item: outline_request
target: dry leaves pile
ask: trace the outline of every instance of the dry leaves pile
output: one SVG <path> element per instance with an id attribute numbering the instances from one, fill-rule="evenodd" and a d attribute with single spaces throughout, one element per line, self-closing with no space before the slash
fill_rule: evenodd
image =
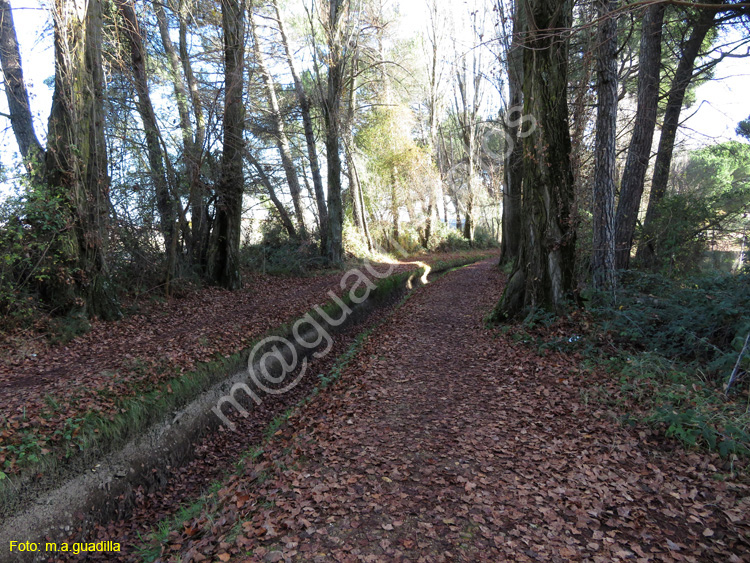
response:
<path id="1" fill-rule="evenodd" d="M 338 382 L 294 415 L 259 459 L 248 462 L 241 475 L 230 478 L 219 492 L 217 504 L 170 535 L 161 561 L 489 561 L 750 561 L 750 499 L 746 482 L 712 479 L 723 461 L 715 455 L 667 448 L 646 430 L 624 430 L 601 405 L 584 403 L 582 396 L 592 376 L 578 371 L 575 358 L 552 354 L 542 358 L 483 327 L 480 319 L 499 297 L 502 279 L 489 261 L 453 273 L 421 290 L 372 334 Z"/>

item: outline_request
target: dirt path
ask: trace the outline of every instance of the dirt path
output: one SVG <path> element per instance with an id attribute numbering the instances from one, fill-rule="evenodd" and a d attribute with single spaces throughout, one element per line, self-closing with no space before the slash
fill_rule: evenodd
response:
<path id="1" fill-rule="evenodd" d="M 134 492 L 132 502 L 125 505 L 122 516 L 105 523 L 93 525 L 84 522 L 69 539 L 68 543 L 92 541 L 118 541 L 124 548 L 121 554 L 106 552 L 88 554 L 78 557 L 68 556 L 49 559 L 56 562 L 81 561 L 126 562 L 138 560 L 137 553 L 132 547 L 142 542 L 138 538 L 145 537 L 163 520 L 172 517 L 177 508 L 190 505 L 208 491 L 212 485 L 226 476 L 249 448 L 257 447 L 264 442 L 264 433 L 273 419 L 305 398 L 319 382 L 317 374 L 329 372 L 339 356 L 345 352 L 360 332 L 374 326 L 388 315 L 400 300 L 397 293 L 388 301 L 363 313 L 334 335 L 332 347 L 328 354 L 320 358 L 310 357 L 307 365 L 309 373 L 289 392 L 279 395 L 263 395 L 262 404 L 249 406 L 248 416 L 240 416 L 237 411 L 227 409 L 225 413 L 236 427 L 233 432 L 221 427 L 205 436 L 195 445 L 194 458 L 187 464 L 170 470 L 149 485 L 139 485 Z M 296 369 L 288 378 L 292 379 L 300 372 Z"/>
<path id="2" fill-rule="evenodd" d="M 161 561 L 583 561 L 749 561 L 750 501 L 746 484 L 713 480 L 720 462 L 717 456 L 667 448 L 645 431 L 623 429 L 601 405 L 584 402 L 591 376 L 577 372 L 575 360 L 561 355 L 538 356 L 482 325 L 482 317 L 499 296 L 502 279 L 489 261 L 461 269 L 420 290 L 372 334 L 336 384 L 292 417 L 260 458 L 247 462 L 244 473 L 227 481 L 214 507 L 171 534 Z"/>
<path id="3" fill-rule="evenodd" d="M 48 346 L 39 339 L 15 342 L 0 342 L 0 469 L 9 475 L 17 473 L 25 455 L 39 456 L 48 450 L 62 447 L 66 430 L 80 424 L 86 415 L 94 413 L 109 417 L 120 411 L 120 401 L 155 389 L 172 377 L 194 369 L 197 363 L 232 354 L 244 348 L 265 332 L 301 316 L 315 305 L 329 301 L 328 291 L 340 294 L 341 271 L 313 277 L 280 277 L 253 273 L 245 275 L 245 289 L 233 292 L 210 287 L 161 303 L 142 303 L 141 312 L 131 314 L 121 321 L 92 323 L 91 331 L 64 345 Z M 462 253 L 432 254 L 421 258 L 429 263 L 458 258 Z M 405 261 L 393 266 L 393 272 L 415 269 L 418 262 Z M 379 265 L 384 272 L 389 266 Z"/>

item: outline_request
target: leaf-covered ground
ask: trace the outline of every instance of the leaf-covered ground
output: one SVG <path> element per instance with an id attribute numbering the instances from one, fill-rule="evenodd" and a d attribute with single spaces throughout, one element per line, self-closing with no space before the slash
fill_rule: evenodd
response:
<path id="1" fill-rule="evenodd" d="M 121 399 L 135 396 L 156 388 L 170 378 L 193 369 L 197 363 L 238 352 L 268 331 L 303 315 L 315 305 L 329 301 L 328 290 L 340 294 L 341 271 L 313 277 L 276 277 L 256 273 L 245 275 L 244 290 L 233 292 L 212 288 L 192 292 L 181 298 L 143 304 L 138 312 L 116 322 L 94 322 L 90 331 L 65 345 L 48 346 L 43 338 L 27 339 L 4 339 L 0 349 L 0 471 L 10 474 L 17 472 L 25 457 L 42 455 L 66 440 L 73 442 L 82 417 L 93 412 L 109 417 L 118 412 Z M 430 255 L 419 259 L 428 263 L 459 258 L 461 253 Z M 416 268 L 417 262 L 404 261 L 394 267 L 394 272 Z M 378 271 L 386 271 L 388 266 L 378 265 Z"/>
<path id="2" fill-rule="evenodd" d="M 241 472 L 226 481 L 215 502 L 170 534 L 160 561 L 426 561 L 723 561 L 750 561 L 750 498 L 746 480 L 730 478 L 717 481 L 723 462 L 717 455 L 677 449 L 644 429 L 624 429 L 602 403 L 587 403 L 587 389 L 594 383 L 607 387 L 605 376 L 578 371 L 576 358 L 553 354 L 541 357 L 483 325 L 482 317 L 498 299 L 503 279 L 489 261 L 454 272 L 420 290 L 371 334 L 336 383 L 296 412 L 257 458 L 248 458 Z"/>

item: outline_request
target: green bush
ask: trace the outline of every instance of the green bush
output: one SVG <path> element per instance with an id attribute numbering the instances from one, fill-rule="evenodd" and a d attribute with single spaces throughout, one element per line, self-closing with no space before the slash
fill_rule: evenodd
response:
<path id="1" fill-rule="evenodd" d="M 65 204 L 57 197 L 53 197 L 44 188 L 27 188 L 27 195 L 11 197 L 0 203 L 0 316 L 3 320 L 3 328 L 26 325 L 33 321 L 43 309 L 37 290 L 40 284 L 53 276 L 69 281 L 74 274 L 61 256 L 60 248 L 66 243 L 65 233 L 69 230 L 60 208 Z"/>
<path id="2" fill-rule="evenodd" d="M 699 364 L 711 374 L 727 374 L 733 367 L 746 336 L 750 330 L 750 275 L 746 274 L 693 278 L 678 282 L 657 274 L 629 271 L 622 274 L 615 302 L 597 306 L 592 311 L 602 327 L 617 343 L 637 349 L 656 352 L 670 359 Z M 745 365 L 750 364 L 750 359 L 745 358 Z"/>
<path id="3" fill-rule="evenodd" d="M 470 247 L 469 241 L 464 237 L 462 233 L 443 222 L 439 221 L 434 224 L 433 232 L 428 245 L 429 250 L 436 252 L 450 252 L 468 250 Z"/>
<path id="4" fill-rule="evenodd" d="M 312 270 L 321 268 L 326 265 L 326 259 L 320 255 L 317 245 L 311 241 L 298 242 L 290 238 L 279 221 L 272 216 L 261 222 L 261 241 L 256 244 L 246 243 L 241 250 L 241 263 L 252 270 L 275 275 L 303 275 L 308 273 Z"/>
<path id="5" fill-rule="evenodd" d="M 684 167 L 675 171 L 671 178 L 669 190 L 658 206 L 659 215 L 653 226 L 658 256 L 658 269 L 672 276 L 679 276 L 698 273 L 703 263 L 706 252 L 713 242 L 727 241 L 747 232 L 750 223 L 747 216 L 750 211 L 750 144 L 730 141 L 692 151 Z"/>
<path id="6" fill-rule="evenodd" d="M 499 241 L 495 238 L 494 234 L 488 230 L 483 226 L 478 226 L 475 230 L 474 235 L 473 246 L 474 248 L 483 249 L 498 248 L 500 245 Z"/>

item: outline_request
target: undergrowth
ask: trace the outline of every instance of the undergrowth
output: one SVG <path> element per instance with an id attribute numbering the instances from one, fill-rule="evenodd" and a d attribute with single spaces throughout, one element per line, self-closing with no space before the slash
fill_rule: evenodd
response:
<path id="1" fill-rule="evenodd" d="M 622 275 L 615 300 L 591 308 L 591 312 L 603 331 L 617 344 L 639 350 L 659 353 L 664 357 L 700 367 L 711 377 L 722 378 L 732 369 L 750 328 L 750 274 L 731 275 L 691 278 L 678 282 L 656 274 L 629 271 Z M 750 366 L 750 357 L 744 360 L 745 370 Z"/>
<path id="2" fill-rule="evenodd" d="M 597 305 L 590 308 L 593 326 L 582 346 L 589 348 L 589 355 L 604 343 L 610 348 L 607 353 L 599 355 L 600 360 L 611 372 L 619 373 L 622 392 L 644 408 L 643 421 L 664 431 L 666 436 L 678 439 L 687 447 L 700 447 L 716 451 L 724 458 L 750 457 L 750 377 L 750 354 L 742 349 L 750 328 L 750 276 L 746 274 L 697 277 L 676 281 L 657 274 L 629 271 L 622 274 L 615 300 L 592 299 Z M 735 365 L 737 377 L 732 387 L 726 389 Z"/>
<path id="3" fill-rule="evenodd" d="M 564 319 L 539 311 L 530 314 L 522 323 L 500 328 L 514 340 L 535 347 L 540 355 L 555 352 L 579 355 L 584 365 L 593 370 L 604 370 L 617 379 L 616 393 L 594 393 L 599 399 L 627 412 L 622 419 L 627 423 L 645 423 L 682 443 L 686 448 L 701 448 L 715 451 L 729 461 L 750 456 L 750 349 L 741 354 L 750 326 L 750 278 L 748 274 L 698 277 L 677 281 L 655 274 L 630 271 L 622 274 L 615 298 L 601 295 L 592 295 L 587 310 L 574 310 Z M 727 391 L 727 384 L 736 364 L 737 368 L 734 384 Z"/>
<path id="4" fill-rule="evenodd" d="M 676 438 L 687 447 L 698 447 L 716 451 L 724 458 L 732 460 L 735 456 L 750 457 L 750 413 L 744 398 L 740 393 L 726 399 L 721 389 L 701 371 L 653 352 L 638 352 L 629 355 L 624 350 L 619 354 L 599 362 L 611 372 L 619 375 L 620 389 L 624 396 L 639 405 L 642 410 L 641 421 L 662 430 L 666 436 Z"/>

